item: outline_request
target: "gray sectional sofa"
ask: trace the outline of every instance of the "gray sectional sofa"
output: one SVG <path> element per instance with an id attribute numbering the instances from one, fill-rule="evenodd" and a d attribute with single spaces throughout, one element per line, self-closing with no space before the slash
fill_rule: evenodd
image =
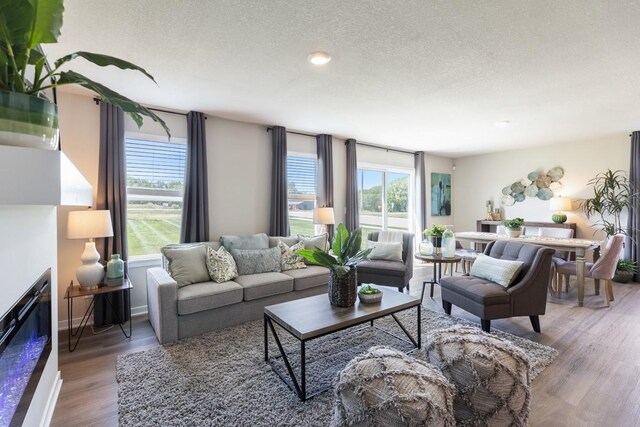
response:
<path id="1" fill-rule="evenodd" d="M 327 292 L 328 276 L 328 268 L 310 265 L 304 269 L 245 275 L 223 283 L 217 283 L 209 281 L 195 283 L 180 287 L 165 268 L 152 268 L 147 271 L 147 293 L 149 320 L 161 344 L 170 343 L 180 339 L 262 318 L 264 306 L 321 294 Z M 269 247 L 276 247 L 280 239 L 289 246 L 299 242 L 295 237 L 269 237 Z M 221 244 L 217 242 L 202 243 L 217 250 Z M 190 245 L 172 245 L 176 248 Z"/>

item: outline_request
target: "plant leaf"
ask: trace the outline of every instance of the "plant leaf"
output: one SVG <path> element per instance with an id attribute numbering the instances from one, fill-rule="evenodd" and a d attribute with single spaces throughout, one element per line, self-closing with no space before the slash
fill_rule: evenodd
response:
<path id="1" fill-rule="evenodd" d="M 76 58 L 80 57 L 94 64 L 102 67 L 109 66 L 113 66 L 125 70 L 133 70 L 141 72 L 155 83 L 157 84 L 153 76 L 144 69 L 130 62 L 111 56 L 83 51 L 79 51 L 67 55 L 55 61 L 55 67 L 57 68 L 66 63 Z"/>
<path id="2" fill-rule="evenodd" d="M 349 233 L 344 225 L 342 223 L 337 226 L 335 232 L 332 247 L 333 253 L 338 256 L 339 260 L 344 259 L 345 255 L 343 252 L 346 246 L 346 242 L 349 237 Z"/>
<path id="3" fill-rule="evenodd" d="M 342 266 L 338 265 L 339 266 L 334 266 L 332 267 L 338 277 L 341 277 L 348 273 L 351 269 L 351 267 L 346 265 Z"/>
<path id="4" fill-rule="evenodd" d="M 80 74 L 72 71 L 67 71 L 59 73 L 59 78 L 56 84 L 57 86 L 69 84 L 77 84 L 88 89 L 92 90 L 102 97 L 102 101 L 119 107 L 125 112 L 127 112 L 140 128 L 142 124 L 142 115 L 146 116 L 161 124 L 170 139 L 170 131 L 165 122 L 154 113 L 145 107 L 106 87 L 99 83 L 95 82 Z"/>
<path id="5" fill-rule="evenodd" d="M 352 266 L 364 261 L 366 261 L 372 250 L 372 248 L 371 248 L 360 251 L 356 254 L 347 261 L 346 265 L 348 265 Z"/>
<path id="6" fill-rule="evenodd" d="M 35 11 L 32 4 L 28 1 L 20 0 L 0 0 L 0 39 L 5 43 L 12 45 L 27 45 L 31 29 L 32 23 L 34 21 Z"/>
<path id="7" fill-rule="evenodd" d="M 344 258 L 348 258 L 353 257 L 360 249 L 362 242 L 362 229 L 358 228 L 352 232 L 348 239 L 347 239 Z"/>
<path id="8" fill-rule="evenodd" d="M 317 250 L 314 250 L 314 257 L 318 263 L 326 267 L 332 268 L 337 265 L 338 265 L 336 258 L 329 254 L 319 249 L 315 249 Z"/>
<path id="9" fill-rule="evenodd" d="M 61 29 L 63 22 L 63 15 L 64 9 L 63 0 L 28 0 L 34 11 L 33 19 L 31 23 L 29 39 L 27 46 L 30 50 L 42 43 L 56 43 L 61 33 Z"/>
<path id="10" fill-rule="evenodd" d="M 314 251 L 310 249 L 302 249 L 295 251 L 296 254 L 301 256 L 307 260 L 308 261 L 313 263 L 317 263 L 317 262 L 314 256 Z"/>

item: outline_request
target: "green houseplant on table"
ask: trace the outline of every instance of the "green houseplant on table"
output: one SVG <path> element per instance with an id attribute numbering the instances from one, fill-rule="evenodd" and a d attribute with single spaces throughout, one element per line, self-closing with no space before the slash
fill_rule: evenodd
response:
<path id="1" fill-rule="evenodd" d="M 65 70 L 67 63 L 77 58 L 82 58 L 98 66 L 114 66 L 118 68 L 139 71 L 155 82 L 152 76 L 139 66 L 111 56 L 87 52 L 75 52 L 55 60 L 52 69 L 48 64 L 47 59 L 41 48 L 41 44 L 57 43 L 61 32 L 64 8 L 63 0 L 1 0 L 0 5 L 0 144 L 55 149 L 58 144 L 58 123 L 57 106 L 46 97 L 45 91 L 65 85 L 76 84 L 95 92 L 106 102 L 117 106 L 130 115 L 139 127 L 142 123 L 142 116 L 146 116 L 161 124 L 169 136 L 169 130 L 164 121 L 150 110 L 101 84 L 71 70 Z"/>
<path id="2" fill-rule="evenodd" d="M 380 302 L 382 300 L 383 292 L 375 286 L 367 285 L 362 285 L 358 292 L 358 297 L 362 303 L 368 304 Z"/>
<path id="3" fill-rule="evenodd" d="M 519 217 L 512 219 L 503 221 L 503 224 L 509 237 L 516 238 L 520 236 L 522 232 L 522 228 L 524 224 L 524 219 Z"/>
<path id="4" fill-rule="evenodd" d="M 444 233 L 447 229 L 444 225 L 437 224 L 433 224 L 430 228 L 423 230 L 424 235 L 431 238 L 432 243 L 435 248 L 440 248 L 442 243 L 442 237 Z"/>
<path id="5" fill-rule="evenodd" d="M 329 289 L 328 293 L 331 304 L 340 307 L 351 307 L 356 303 L 357 277 L 356 264 L 366 260 L 372 249 L 360 250 L 362 239 L 362 230 L 358 228 L 350 234 L 343 224 L 339 224 L 336 229 L 331 248 L 331 253 L 319 248 L 299 250 L 295 252 L 311 262 L 329 268 Z"/>

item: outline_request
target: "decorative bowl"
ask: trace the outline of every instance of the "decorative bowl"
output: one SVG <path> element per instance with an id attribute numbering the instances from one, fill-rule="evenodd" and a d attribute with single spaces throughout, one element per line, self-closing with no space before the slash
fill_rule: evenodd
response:
<path id="1" fill-rule="evenodd" d="M 381 292 L 374 294 L 365 294 L 358 292 L 358 297 L 360 301 L 361 302 L 365 304 L 379 303 L 382 300 L 383 294 L 382 290 Z"/>

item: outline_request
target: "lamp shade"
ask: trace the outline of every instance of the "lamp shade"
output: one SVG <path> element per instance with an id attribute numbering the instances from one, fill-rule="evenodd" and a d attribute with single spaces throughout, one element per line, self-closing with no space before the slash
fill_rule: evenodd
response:
<path id="1" fill-rule="evenodd" d="M 334 213 L 333 208 L 329 207 L 324 207 L 320 208 L 315 208 L 313 211 L 313 223 L 318 224 L 326 225 L 335 224 Z"/>
<path id="2" fill-rule="evenodd" d="M 113 237 L 113 230 L 110 212 L 109 210 L 87 210 L 85 211 L 73 211 L 69 212 L 68 219 L 67 237 L 70 239 L 83 239 L 92 238 Z"/>
<path id="3" fill-rule="evenodd" d="M 570 198 L 562 197 L 558 197 L 556 198 L 552 198 L 550 201 L 550 210 L 553 211 L 568 211 L 572 210 L 572 202 Z"/>

